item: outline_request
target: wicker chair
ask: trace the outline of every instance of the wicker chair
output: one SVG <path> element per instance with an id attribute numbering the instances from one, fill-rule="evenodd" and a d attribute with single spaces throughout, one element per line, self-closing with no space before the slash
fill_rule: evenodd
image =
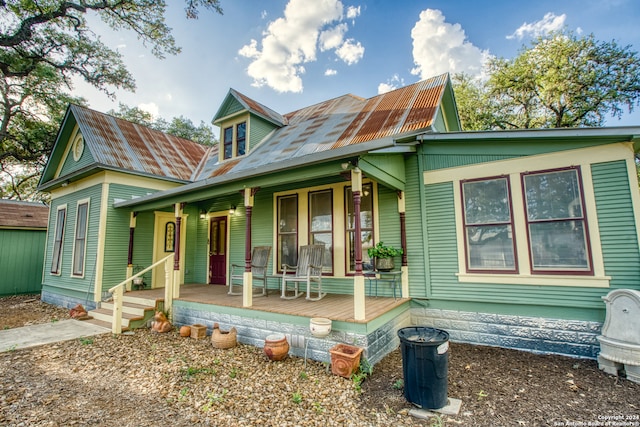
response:
<path id="1" fill-rule="evenodd" d="M 325 249 L 324 245 L 309 245 L 305 246 L 301 246 L 299 252 L 297 266 L 291 266 L 283 263 L 282 290 L 281 298 L 288 299 L 293 299 L 298 297 L 303 293 L 299 291 L 299 283 L 306 283 L 306 299 L 314 301 L 322 299 L 327 294 L 322 292 L 322 279 L 323 257 Z M 288 290 L 287 283 L 293 282 L 293 288 Z M 311 294 L 315 289 L 317 296 L 312 298 Z M 286 295 L 290 291 L 294 291 L 292 296 Z M 295 274 L 286 274 L 293 270 Z"/>
<path id="2" fill-rule="evenodd" d="M 267 268 L 269 261 L 269 257 L 271 250 L 271 246 L 257 246 L 253 248 L 251 258 L 251 270 L 254 283 L 252 285 L 256 288 L 262 288 L 262 295 L 267 297 Z M 232 264 L 232 272 L 231 274 L 228 295 L 242 295 L 243 276 L 245 265 L 236 264 Z M 261 286 L 256 286 L 255 281 L 263 282 Z M 234 286 L 240 286 L 240 291 L 234 290 Z M 233 282 L 239 281 L 241 282 L 238 284 Z"/>

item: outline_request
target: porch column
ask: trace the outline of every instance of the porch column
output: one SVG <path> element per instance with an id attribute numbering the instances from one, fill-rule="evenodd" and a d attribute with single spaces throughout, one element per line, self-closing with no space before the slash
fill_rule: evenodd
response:
<path id="1" fill-rule="evenodd" d="M 409 292 L 408 270 L 407 247 L 406 224 L 405 211 L 406 213 L 405 203 L 405 195 L 404 191 L 398 191 L 398 208 L 400 219 L 400 225 L 401 245 L 403 252 L 402 257 L 401 270 L 402 274 L 401 277 L 401 298 L 409 298 Z"/>
<path id="2" fill-rule="evenodd" d="M 246 221 L 245 226 L 245 269 L 243 275 L 243 307 L 252 307 L 252 298 L 253 294 L 252 283 L 251 260 L 251 233 L 252 227 L 251 223 L 252 215 L 252 210 L 254 202 L 254 196 L 255 192 L 253 188 L 246 188 L 244 191 L 244 201 Z"/>
<path id="3" fill-rule="evenodd" d="M 362 253 L 361 230 L 361 220 L 360 216 L 362 184 L 362 174 L 360 169 L 357 167 L 351 170 L 352 191 L 354 202 L 354 220 L 355 236 L 354 241 L 355 245 L 354 249 L 355 253 L 354 298 L 354 316 L 355 320 L 364 320 L 366 316 L 365 313 L 365 290 L 364 277 L 362 273 Z"/>
<path id="4" fill-rule="evenodd" d="M 127 266 L 126 277 L 129 278 L 133 275 L 133 254 L 134 234 L 136 223 L 137 212 L 131 212 L 130 217 L 129 240 L 128 249 Z M 127 291 L 131 291 L 131 281 L 126 285 Z"/>
<path id="5" fill-rule="evenodd" d="M 173 285 L 172 294 L 173 298 L 179 298 L 180 278 L 181 274 L 180 273 L 181 265 L 180 267 L 181 239 L 181 226 L 183 210 L 186 203 L 176 203 L 174 206 L 175 212 L 176 222 L 175 239 L 174 237 L 175 245 L 174 257 L 173 276 Z"/>

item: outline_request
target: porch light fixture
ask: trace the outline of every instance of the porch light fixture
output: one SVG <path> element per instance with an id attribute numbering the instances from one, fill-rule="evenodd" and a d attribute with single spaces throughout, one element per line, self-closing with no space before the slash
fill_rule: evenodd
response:
<path id="1" fill-rule="evenodd" d="M 234 215 L 236 210 L 236 206 L 235 205 L 231 205 L 230 210 L 229 208 L 229 213 L 230 215 Z"/>
<path id="2" fill-rule="evenodd" d="M 203 209 L 202 211 L 201 209 L 199 217 L 203 220 L 206 219 L 206 213 Z"/>

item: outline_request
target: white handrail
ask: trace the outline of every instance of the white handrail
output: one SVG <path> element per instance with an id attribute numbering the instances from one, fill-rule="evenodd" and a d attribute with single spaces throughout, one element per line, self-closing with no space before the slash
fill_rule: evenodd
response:
<path id="1" fill-rule="evenodd" d="M 108 290 L 109 293 L 113 294 L 113 299 L 114 307 L 112 321 L 112 333 L 119 334 L 122 332 L 122 309 L 124 289 L 126 284 L 141 276 L 148 271 L 164 263 L 169 263 L 170 258 L 174 258 L 174 254 L 171 254 L 160 260 L 134 275 L 126 279 Z M 169 267 L 165 264 L 165 275 L 168 280 L 165 282 L 165 287 L 173 288 L 173 284 L 168 282 L 171 280 L 171 275 L 167 273 Z"/>

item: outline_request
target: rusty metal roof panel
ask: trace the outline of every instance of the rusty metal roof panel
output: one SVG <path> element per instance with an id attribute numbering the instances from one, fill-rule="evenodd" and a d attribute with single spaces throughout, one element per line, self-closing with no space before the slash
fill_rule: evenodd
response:
<path id="1" fill-rule="evenodd" d="M 77 106 L 72 106 L 72 111 L 77 120 L 86 143 L 95 161 L 100 164 L 124 170 L 131 170 L 157 176 L 188 181 L 193 180 L 193 174 L 201 161 L 206 151 L 206 147 L 191 141 L 170 135 L 136 124 L 85 108 Z"/>
<path id="2" fill-rule="evenodd" d="M 227 162 L 218 162 L 217 153 L 208 158 L 196 177 L 201 180 L 222 174 L 220 169 L 224 167 L 224 173 L 232 172 L 237 173 L 307 155 L 374 140 L 389 138 L 405 132 L 428 130 L 433 121 L 441 100 L 448 78 L 446 74 L 367 99 L 351 95 L 345 95 L 294 111 L 283 116 L 287 124 L 273 131 L 245 156 L 229 166 Z M 232 92 L 247 105 L 254 105 L 252 100 L 234 91 Z"/>
<path id="3" fill-rule="evenodd" d="M 230 93 L 233 94 L 240 103 L 243 104 L 246 109 L 259 115 L 266 119 L 275 123 L 281 126 L 286 124 L 286 119 L 282 115 L 263 105 L 257 102 L 237 91 L 231 88 Z"/>

